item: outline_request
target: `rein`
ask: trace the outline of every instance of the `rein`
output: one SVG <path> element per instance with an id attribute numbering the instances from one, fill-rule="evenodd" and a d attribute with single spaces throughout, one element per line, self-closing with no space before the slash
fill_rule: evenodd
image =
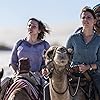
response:
<path id="1" fill-rule="evenodd" d="M 86 94 L 86 95 L 89 100 L 93 99 L 91 97 L 91 91 L 94 91 L 92 89 L 93 87 L 92 86 L 93 82 L 90 82 L 89 86 L 89 90 L 88 91 L 90 92 L 87 93 L 81 86 L 80 89 L 84 92 L 82 93 Z"/>
<path id="2" fill-rule="evenodd" d="M 89 85 L 88 92 L 88 94 L 85 89 L 84 91 L 84 88 L 80 86 L 81 79 L 81 75 L 82 75 L 80 72 L 80 76 L 78 78 L 78 82 L 74 93 L 72 95 L 70 87 L 70 82 L 68 81 L 69 88 L 69 92 L 72 97 L 74 97 L 77 93 L 79 89 L 80 88 L 85 95 L 86 95 L 89 100 L 92 100 L 91 97 L 92 99 L 91 95 L 92 97 L 91 91 L 94 91 L 92 89 L 93 87 L 92 86 L 93 82 L 88 81 L 91 82 L 87 85 Z"/>
<path id="3" fill-rule="evenodd" d="M 69 82 L 68 80 L 69 89 L 69 92 L 72 97 L 74 97 L 77 93 L 80 85 L 81 75 L 78 77 L 78 81 L 77 86 L 74 93 L 72 95 Z"/>

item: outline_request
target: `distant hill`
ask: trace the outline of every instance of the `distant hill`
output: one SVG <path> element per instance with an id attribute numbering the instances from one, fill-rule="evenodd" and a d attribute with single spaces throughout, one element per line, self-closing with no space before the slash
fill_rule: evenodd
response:
<path id="1" fill-rule="evenodd" d="M 2 50 L 7 51 L 13 50 L 11 48 L 5 45 L 0 45 L 0 52 L 1 50 L 4 51 Z"/>

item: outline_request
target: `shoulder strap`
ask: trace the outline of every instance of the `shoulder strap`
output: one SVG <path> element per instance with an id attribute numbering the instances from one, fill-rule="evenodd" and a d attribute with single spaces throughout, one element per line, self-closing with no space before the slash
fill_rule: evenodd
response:
<path id="1" fill-rule="evenodd" d="M 76 33 L 80 31 L 82 31 L 83 27 L 79 27 L 75 32 Z"/>
<path id="2" fill-rule="evenodd" d="M 46 49 L 46 43 L 44 39 L 44 49 Z"/>
<path id="3" fill-rule="evenodd" d="M 44 41 L 44 49 L 48 49 L 48 46 L 50 46 L 48 42 L 44 40 L 43 43 Z"/>
<path id="4" fill-rule="evenodd" d="M 16 49 L 22 44 L 23 40 L 24 39 L 20 39 L 16 44 L 17 44 L 16 47 Z"/>

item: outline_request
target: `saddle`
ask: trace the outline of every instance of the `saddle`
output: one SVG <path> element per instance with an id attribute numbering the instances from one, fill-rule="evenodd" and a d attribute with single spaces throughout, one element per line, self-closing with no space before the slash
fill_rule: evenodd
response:
<path id="1" fill-rule="evenodd" d="M 98 92 L 91 77 L 88 72 L 83 73 L 73 72 L 74 73 L 70 73 L 69 77 L 68 75 L 69 81 L 69 85 L 71 97 L 72 95 L 73 97 L 75 96 L 71 94 L 72 89 L 71 91 L 72 88 L 74 92 L 74 94 L 76 90 L 78 93 L 78 89 L 82 89 L 81 90 L 85 95 L 88 100 L 100 100 L 99 97 Z"/>
<path id="2" fill-rule="evenodd" d="M 79 80 L 80 77 L 80 86 L 85 86 L 87 82 L 88 83 L 92 81 L 92 80 L 90 76 L 87 72 L 86 72 L 82 74 L 80 73 L 71 73 L 69 76 L 69 81 L 72 86 L 76 86 Z"/>
<path id="3" fill-rule="evenodd" d="M 3 98 L 6 92 L 9 88 L 13 82 L 13 79 L 8 77 L 6 77 L 1 83 L 1 87 L 0 100 L 3 100 Z"/>
<path id="4" fill-rule="evenodd" d="M 38 93 L 38 97 L 41 98 L 41 100 L 42 100 L 43 96 L 43 87 L 42 87 L 40 82 L 39 81 L 41 80 L 38 80 L 36 75 L 31 72 L 27 73 L 22 73 L 18 75 L 15 75 L 17 76 L 12 78 L 6 77 L 1 83 L 1 87 L 2 89 L 0 95 L 0 100 L 4 100 L 2 99 L 7 95 L 5 94 L 10 92 L 9 89 L 12 85 L 13 84 L 17 82 L 17 81 L 21 79 L 21 80 L 25 80 L 29 82 L 38 92 L 36 93 Z M 27 91 L 27 90 L 26 89 L 26 91 Z M 40 97 L 40 96 L 41 96 L 42 97 Z"/>

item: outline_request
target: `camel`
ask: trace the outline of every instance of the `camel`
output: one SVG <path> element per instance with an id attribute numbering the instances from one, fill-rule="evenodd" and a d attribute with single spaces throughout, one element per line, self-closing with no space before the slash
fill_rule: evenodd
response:
<path id="1" fill-rule="evenodd" d="M 8 88 L 5 92 L 3 96 L 0 100 L 41 100 L 43 99 L 39 96 L 41 95 L 42 95 L 42 94 L 39 87 L 36 85 L 39 85 L 37 80 L 35 74 L 34 74 L 28 69 L 30 68 L 29 59 L 25 58 L 23 58 L 19 60 L 19 71 L 13 79 L 13 82 L 9 88 L 7 87 Z M 3 71 L 1 72 L 0 73 L 0 79 L 2 76 Z M 2 91 L 1 92 L 2 94 Z"/>
<path id="2" fill-rule="evenodd" d="M 50 85 L 49 84 L 50 94 L 51 100 L 71 100 L 70 95 L 68 89 L 68 83 L 67 76 L 65 72 L 66 71 L 65 69 L 67 68 L 69 60 L 69 55 L 65 47 L 59 47 L 51 46 L 47 51 L 45 55 L 45 60 L 47 67 L 50 72 L 50 74 L 51 74 L 49 79 Z"/>
<path id="3" fill-rule="evenodd" d="M 69 65 L 71 57 L 71 55 L 64 46 L 60 46 L 56 47 L 57 46 L 51 46 L 46 52 L 44 58 L 45 56 L 45 62 L 47 66 L 49 78 L 49 84 L 50 96 L 51 100 L 100 100 L 97 98 L 98 99 L 94 99 L 86 98 L 85 94 L 82 89 L 78 88 L 76 92 L 78 93 L 75 94 L 74 88 L 73 90 L 72 86 L 69 86 L 69 82 L 68 75 L 70 74 L 70 70 L 71 70 Z"/>

